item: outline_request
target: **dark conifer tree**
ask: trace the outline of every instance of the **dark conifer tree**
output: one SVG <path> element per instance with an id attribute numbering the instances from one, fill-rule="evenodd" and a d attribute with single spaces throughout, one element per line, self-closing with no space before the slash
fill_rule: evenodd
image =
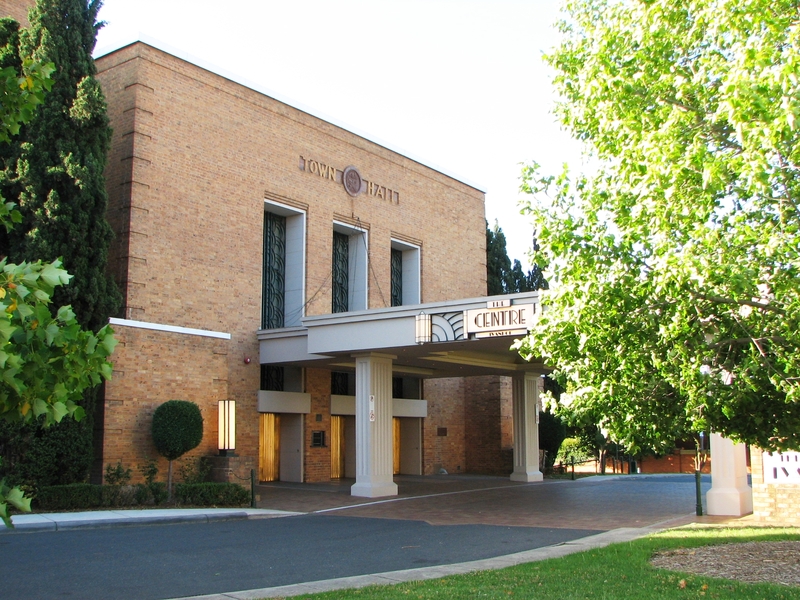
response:
<path id="1" fill-rule="evenodd" d="M 496 221 L 494 227 L 490 229 L 487 222 L 486 235 L 487 267 L 487 295 L 498 295 L 514 291 L 509 286 L 511 278 L 511 263 L 507 253 L 505 236 Z"/>
<path id="2" fill-rule="evenodd" d="M 116 313 L 121 297 L 113 281 L 106 272 L 108 250 L 113 234 L 106 218 L 107 198 L 103 174 L 111 136 L 103 93 L 94 76 L 96 72 L 92 56 L 98 28 L 96 17 L 102 2 L 95 0 L 39 0 L 30 13 L 31 26 L 19 33 L 20 52 L 44 62 L 53 62 L 56 66 L 52 89 L 38 109 L 35 117 L 22 131 L 19 143 L 12 144 L 17 155 L 7 158 L 4 197 L 18 202 L 24 221 L 8 234 L 6 253 L 14 261 L 43 259 L 49 261 L 62 257 L 65 268 L 74 276 L 71 284 L 58 289 L 53 300 L 53 307 L 71 304 L 81 325 L 96 330 L 108 323 L 108 317 Z"/>
<path id="3" fill-rule="evenodd" d="M 516 259 L 512 263 L 507 254 L 505 234 L 496 222 L 493 228 L 489 228 L 488 222 L 486 232 L 487 246 L 487 295 L 499 295 L 503 294 L 548 289 L 549 285 L 537 264 L 525 274 L 520 261 Z M 534 238 L 534 251 L 538 250 L 538 246 Z"/>
<path id="4" fill-rule="evenodd" d="M 122 298 L 113 280 L 106 273 L 108 250 L 113 234 L 106 218 L 107 197 L 103 173 L 111 136 L 103 92 L 94 77 L 96 71 L 92 56 L 99 24 L 95 23 L 101 0 L 39 0 L 30 13 L 30 28 L 19 30 L 15 22 L 0 23 L 0 60 L 5 67 L 18 64 L 20 56 L 31 56 L 43 63 L 54 62 L 53 86 L 31 120 L 11 144 L 2 145 L 0 183 L 3 198 L 17 203 L 24 220 L 10 232 L 0 231 L 0 256 L 8 256 L 12 262 L 62 259 L 65 268 L 73 277 L 70 285 L 57 288 L 51 302 L 54 308 L 71 304 L 81 325 L 97 332 L 119 308 Z M 84 480 L 91 465 L 94 409 L 98 388 L 88 391 L 83 404 L 87 414 L 80 422 L 69 419 L 42 431 L 35 425 L 0 424 L 0 446 L 7 457 L 3 468 L 10 481 L 39 485 L 49 482 L 47 468 L 60 474 L 59 484 Z"/>

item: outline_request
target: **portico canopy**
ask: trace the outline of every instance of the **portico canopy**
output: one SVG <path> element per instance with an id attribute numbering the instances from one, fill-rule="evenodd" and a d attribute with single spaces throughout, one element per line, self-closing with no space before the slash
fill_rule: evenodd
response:
<path id="1" fill-rule="evenodd" d="M 548 369 L 539 361 L 526 361 L 510 347 L 515 338 L 523 337 L 529 324 L 526 319 L 535 319 L 541 310 L 537 291 L 516 294 L 312 316 L 303 318 L 302 326 L 258 331 L 261 364 L 353 370 L 356 364 L 354 354 L 376 352 L 393 356 L 392 373 L 423 378 L 489 375 L 511 375 L 524 372 L 542 373 Z M 430 318 L 430 342 L 417 343 L 417 326 L 421 316 Z M 519 323 L 519 314 L 523 307 L 527 308 L 521 318 L 526 321 Z M 477 333 L 470 333 L 475 328 L 484 330 Z"/>

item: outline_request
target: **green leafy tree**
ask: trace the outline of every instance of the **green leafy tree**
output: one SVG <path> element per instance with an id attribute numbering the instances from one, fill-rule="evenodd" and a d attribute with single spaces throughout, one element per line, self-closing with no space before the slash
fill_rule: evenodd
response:
<path id="1" fill-rule="evenodd" d="M 179 400 L 170 400 L 157 407 L 153 415 L 152 426 L 152 438 L 157 451 L 169 461 L 168 472 L 168 499 L 172 500 L 172 475 L 173 467 L 172 462 L 199 445 L 203 436 L 203 419 L 199 408 L 194 402 Z"/>
<path id="2" fill-rule="evenodd" d="M 544 302 L 546 309 L 520 351 L 541 356 L 554 366 L 567 392 L 561 399 L 575 414 L 590 415 L 633 454 L 643 448 L 664 449 L 678 439 L 709 428 L 731 438 L 772 450 L 800 449 L 800 210 L 800 77 L 800 31 L 795 0 L 569 0 L 562 28 L 562 42 L 547 59 L 556 71 L 555 84 L 562 98 L 557 110 L 563 124 L 586 145 L 591 172 L 543 177 L 535 163 L 524 169 L 523 189 L 535 195 L 529 206 L 542 245 L 536 261 L 547 268 L 552 287 Z"/>
<path id="3" fill-rule="evenodd" d="M 0 193 L 17 201 L 22 222 L 5 235 L 0 235 L 0 252 L 14 262 L 63 259 L 65 267 L 73 276 L 71 284 L 54 289 L 53 306 L 72 306 L 78 323 L 95 331 L 104 326 L 120 306 L 120 294 L 106 271 L 107 256 L 112 233 L 105 216 L 107 201 L 103 173 L 111 136 L 103 94 L 95 77 L 95 66 L 91 55 L 100 24 L 95 21 L 101 2 L 82 0 L 39 0 L 30 12 L 30 27 L 22 30 L 11 20 L 2 28 L 5 44 L 0 56 L 12 66 L 21 62 L 20 57 L 31 57 L 34 63 L 55 65 L 50 81 L 51 89 L 13 142 L 0 151 L 3 167 L 0 177 Z M 42 432 L 30 424 L 14 437 L 20 445 L 12 450 L 23 457 L 43 456 L 66 440 L 74 442 L 69 454 L 86 451 L 86 456 L 60 472 L 76 474 L 76 482 L 84 479 L 91 464 L 94 408 L 99 388 L 88 389 L 82 404 L 87 416 L 81 423 L 65 422 Z M 24 461 L 13 464 L 18 477 L 28 479 L 24 474 L 42 470 L 32 464 L 25 467 Z"/>
<path id="4" fill-rule="evenodd" d="M 65 306 L 52 313 L 50 309 L 51 298 L 55 289 L 68 283 L 71 277 L 61 266 L 59 259 L 47 264 L 40 261 L 13 264 L 4 257 L 0 262 L 0 365 L 3 374 L 0 389 L 0 420 L 25 423 L 36 420 L 45 427 L 60 421 L 65 417 L 81 418 L 84 410 L 77 404 L 86 389 L 96 385 L 111 376 L 111 365 L 107 360 L 116 343 L 111 329 L 107 326 L 95 333 L 81 329 L 70 306 Z M 27 57 L 19 62 L 18 69 L 6 56 L 1 56 L 0 85 L 3 95 L 0 105 L 0 139 L 7 140 L 29 119 L 49 88 L 53 64 L 38 63 Z M 0 517 L 7 526 L 12 526 L 8 510 L 8 504 L 22 511 L 30 511 L 30 499 L 26 498 L 19 487 L 9 487 L 3 479 L 0 483 Z M 0 198 L 0 224 L 8 230 L 22 220 L 13 203 Z M 12 32 L 16 29 L 4 22 L 0 24 L 0 31 Z"/>

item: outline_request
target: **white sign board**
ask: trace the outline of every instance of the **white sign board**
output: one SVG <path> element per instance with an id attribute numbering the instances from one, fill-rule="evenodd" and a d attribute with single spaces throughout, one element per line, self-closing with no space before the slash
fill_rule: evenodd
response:
<path id="1" fill-rule="evenodd" d="M 376 420 L 375 409 L 375 399 L 374 395 L 370 395 L 369 398 L 369 421 L 371 422 L 375 422 Z"/>
<path id="2" fill-rule="evenodd" d="M 536 309 L 536 304 L 522 304 L 517 305 L 476 309 L 464 311 L 464 324 L 466 334 L 478 337 L 513 336 L 526 335 L 532 324 Z"/>
<path id="3" fill-rule="evenodd" d="M 779 484 L 783 483 L 794 484 L 800 484 L 800 452 L 795 452 L 773 453 L 763 452 L 763 459 L 764 482 L 768 484 Z"/>

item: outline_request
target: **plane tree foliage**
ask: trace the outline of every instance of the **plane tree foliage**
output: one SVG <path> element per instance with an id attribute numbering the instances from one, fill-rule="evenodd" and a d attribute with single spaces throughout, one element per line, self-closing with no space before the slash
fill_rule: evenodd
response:
<path id="1" fill-rule="evenodd" d="M 559 45 L 545 58 L 555 70 L 558 119 L 587 149 L 582 173 L 544 174 L 534 162 L 523 169 L 523 189 L 531 194 L 527 206 L 539 234 L 536 258 L 551 280 L 544 311 L 520 352 L 545 357 L 566 389 L 561 401 L 576 422 L 595 422 L 630 450 L 669 448 L 676 438 L 709 429 L 768 450 L 800 449 L 800 148 L 800 14 L 795 0 L 568 0 L 565 5 Z"/>

